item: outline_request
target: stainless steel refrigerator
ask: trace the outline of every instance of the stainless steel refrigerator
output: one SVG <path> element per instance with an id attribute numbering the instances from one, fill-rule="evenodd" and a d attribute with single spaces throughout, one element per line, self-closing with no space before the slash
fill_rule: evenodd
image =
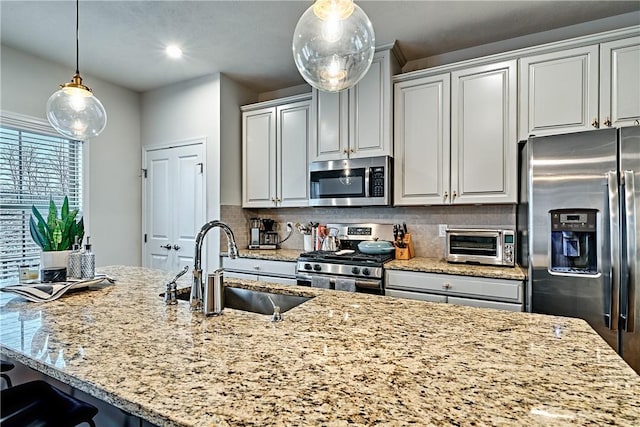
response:
<path id="1" fill-rule="evenodd" d="M 607 129 L 561 135 L 530 138 L 521 148 L 520 167 L 520 198 L 518 210 L 518 235 L 520 242 L 520 263 L 528 269 L 527 307 L 531 312 L 583 318 L 625 359 L 625 361 L 640 374 L 640 265 L 638 246 L 640 235 L 638 215 L 640 211 L 640 126 L 617 129 Z"/>

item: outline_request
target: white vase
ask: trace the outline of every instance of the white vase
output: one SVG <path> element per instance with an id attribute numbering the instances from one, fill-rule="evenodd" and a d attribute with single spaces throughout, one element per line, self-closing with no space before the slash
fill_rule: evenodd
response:
<path id="1" fill-rule="evenodd" d="M 66 250 L 62 251 L 45 251 L 41 252 L 40 261 L 40 269 L 63 268 L 68 268 L 68 260 L 71 250 Z"/>

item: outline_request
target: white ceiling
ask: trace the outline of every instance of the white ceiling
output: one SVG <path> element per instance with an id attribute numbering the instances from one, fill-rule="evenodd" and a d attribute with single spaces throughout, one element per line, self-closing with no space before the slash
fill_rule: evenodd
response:
<path id="1" fill-rule="evenodd" d="M 297 20 L 313 1 L 148 1 L 107 1 L 81 0 L 80 5 L 80 71 L 137 91 L 143 91 L 216 72 L 221 72 L 259 93 L 304 84 L 294 65 L 291 50 L 291 40 Z M 408 61 L 461 49 L 626 13 L 640 11 L 640 1 L 483 1 L 356 1 L 372 20 L 378 46 L 397 40 L 402 52 Z M 75 67 L 75 1 L 28 1 L 0 0 L 2 44 L 69 66 L 71 75 Z M 181 61 L 171 60 L 163 55 L 166 43 L 179 43 L 186 54 Z"/>

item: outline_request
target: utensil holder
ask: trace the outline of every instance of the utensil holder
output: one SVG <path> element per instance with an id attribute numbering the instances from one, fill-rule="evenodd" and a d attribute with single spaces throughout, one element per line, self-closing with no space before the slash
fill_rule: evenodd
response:
<path id="1" fill-rule="evenodd" d="M 314 250 L 314 246 L 313 242 L 314 238 L 311 234 L 304 234 L 303 237 L 303 250 L 306 252 L 310 252 Z"/>
<path id="2" fill-rule="evenodd" d="M 396 246 L 395 251 L 395 259 L 403 260 L 407 260 L 415 257 L 414 245 L 410 233 L 406 233 L 404 237 L 403 241 L 406 247 L 402 248 Z"/>

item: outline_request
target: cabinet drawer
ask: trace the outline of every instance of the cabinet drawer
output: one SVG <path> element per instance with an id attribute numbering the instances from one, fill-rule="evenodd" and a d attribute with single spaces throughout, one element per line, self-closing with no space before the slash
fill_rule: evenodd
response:
<path id="1" fill-rule="evenodd" d="M 259 275 L 271 275 L 275 276 L 295 278 L 296 264 L 295 262 L 265 260 L 246 258 L 240 258 L 232 259 L 228 257 L 222 257 L 222 265 L 225 270 L 242 272 Z"/>
<path id="2" fill-rule="evenodd" d="M 452 297 L 447 298 L 448 303 L 453 304 L 469 306 L 496 309 L 512 311 L 523 311 L 523 304 L 519 304 L 482 300 L 466 298 Z"/>
<path id="3" fill-rule="evenodd" d="M 404 291 L 392 289 L 385 289 L 385 295 L 393 297 L 409 299 L 425 301 L 447 303 L 447 297 L 443 295 L 437 295 L 433 294 L 423 293 Z"/>
<path id="4" fill-rule="evenodd" d="M 522 282 L 502 279 L 493 279 L 473 277 L 403 271 L 387 271 L 386 288 L 391 289 L 437 293 L 447 295 L 469 296 L 501 301 L 521 303 L 523 298 L 522 291 Z"/>
<path id="5" fill-rule="evenodd" d="M 273 276 L 258 276 L 258 281 L 274 283 L 286 285 L 297 285 L 297 280 L 294 278 L 277 277 Z"/>
<path id="6" fill-rule="evenodd" d="M 241 273 L 237 272 L 229 271 L 224 271 L 223 275 L 224 275 L 225 282 L 229 279 L 236 279 L 249 280 L 258 281 L 258 276 L 254 274 Z"/>

